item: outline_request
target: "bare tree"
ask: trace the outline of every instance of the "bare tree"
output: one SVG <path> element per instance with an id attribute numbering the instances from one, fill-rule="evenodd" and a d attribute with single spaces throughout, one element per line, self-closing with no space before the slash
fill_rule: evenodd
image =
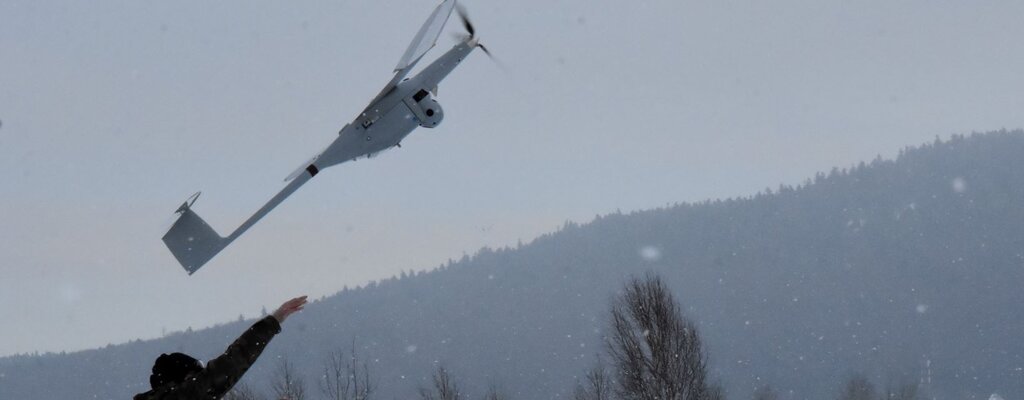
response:
<path id="1" fill-rule="evenodd" d="M 291 363 L 286 359 L 282 359 L 279 365 L 276 376 L 272 382 L 272 389 L 277 400 L 305 400 L 305 386 L 304 382 L 296 373 Z"/>
<path id="2" fill-rule="evenodd" d="M 462 397 L 460 390 L 448 371 L 443 366 L 439 366 L 432 376 L 434 386 L 432 389 L 422 388 L 418 389 L 422 400 L 460 400 Z"/>
<path id="3" fill-rule="evenodd" d="M 347 355 L 342 351 L 336 351 L 331 353 L 325 362 L 324 373 L 320 382 L 320 388 L 323 395 L 329 400 L 366 400 L 371 398 L 371 394 L 375 391 L 376 385 L 371 378 L 370 370 L 366 362 L 358 358 L 354 342 L 352 343 L 351 352 Z"/>
<path id="4" fill-rule="evenodd" d="M 600 357 L 598 357 L 596 364 L 591 370 L 585 374 L 583 382 L 577 382 L 573 397 L 574 400 L 611 400 L 613 382 L 607 371 L 606 367 Z"/>
<path id="5" fill-rule="evenodd" d="M 239 383 L 230 391 L 225 395 L 224 400 L 261 400 L 263 396 L 260 396 L 253 390 L 247 385 L 243 383 Z"/>
<path id="6" fill-rule="evenodd" d="M 483 398 L 483 400 L 509 400 L 509 398 L 504 392 L 500 390 L 495 386 L 491 386 Z"/>
<path id="7" fill-rule="evenodd" d="M 894 383 L 891 379 L 886 388 L 885 393 L 880 398 L 883 400 L 918 400 L 920 396 L 918 392 L 918 385 L 914 383 L 905 381 L 901 383 Z"/>
<path id="8" fill-rule="evenodd" d="M 702 399 L 709 400 L 724 400 L 726 399 L 724 387 L 719 384 L 710 384 L 705 393 L 702 397 Z"/>
<path id="9" fill-rule="evenodd" d="M 760 387 L 754 392 L 753 399 L 756 400 L 778 400 L 778 395 L 770 385 L 765 385 Z"/>
<path id="10" fill-rule="evenodd" d="M 633 278 L 626 286 L 623 294 L 613 303 L 611 321 L 611 336 L 607 338 L 609 351 L 614 363 L 618 397 L 628 400 L 706 400 L 712 396 L 707 383 L 707 362 L 696 327 L 682 315 L 669 290 L 658 276 L 647 275 L 644 279 Z"/>
<path id="11" fill-rule="evenodd" d="M 874 387 L 868 379 L 864 375 L 857 374 L 849 379 L 844 389 L 839 396 L 839 400 L 874 400 L 878 398 Z"/>

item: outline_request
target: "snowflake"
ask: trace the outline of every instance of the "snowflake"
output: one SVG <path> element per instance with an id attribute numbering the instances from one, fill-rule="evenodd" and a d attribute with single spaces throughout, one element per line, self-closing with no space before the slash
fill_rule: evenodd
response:
<path id="1" fill-rule="evenodd" d="M 965 180 L 961 177 L 957 177 L 952 180 L 951 185 L 953 190 L 958 193 L 963 193 L 966 189 L 966 184 Z"/>
<path id="2" fill-rule="evenodd" d="M 655 262 L 661 259 L 661 253 L 660 249 L 654 246 L 649 245 L 643 247 L 639 249 L 639 255 L 646 261 L 651 262 Z"/>

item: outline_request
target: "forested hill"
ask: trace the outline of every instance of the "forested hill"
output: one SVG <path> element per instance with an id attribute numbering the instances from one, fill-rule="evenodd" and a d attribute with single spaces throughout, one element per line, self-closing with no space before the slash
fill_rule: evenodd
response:
<path id="1" fill-rule="evenodd" d="M 638 212 L 602 216 L 586 224 L 567 223 L 563 229 L 512 249 L 484 250 L 429 272 L 386 280 L 319 300 L 291 320 L 244 382 L 265 393 L 282 356 L 306 379 L 308 398 L 320 398 L 317 386 L 327 352 L 354 346 L 369 363 L 379 387 L 375 399 L 412 398 L 438 364 L 448 367 L 470 398 L 480 398 L 487 387 L 496 386 L 516 399 L 568 398 L 577 379 L 603 350 L 601 338 L 607 322 L 609 301 L 628 276 L 655 271 L 671 285 L 690 318 L 698 321 L 716 377 L 723 383 L 729 399 L 746 399 L 758 385 L 769 384 L 786 399 L 835 399 L 845 379 L 859 371 L 881 386 L 889 382 L 919 382 L 931 398 L 1024 398 L 1024 195 L 1024 131 L 1006 131 L 952 138 L 901 151 L 897 160 L 880 160 L 818 174 L 799 187 L 781 187 L 748 198 L 710 201 Z M 153 358 L 161 352 L 182 351 L 212 358 L 251 321 L 241 321 L 214 328 L 69 354 L 0 358 L 0 399 L 123 398 L 144 390 Z"/>

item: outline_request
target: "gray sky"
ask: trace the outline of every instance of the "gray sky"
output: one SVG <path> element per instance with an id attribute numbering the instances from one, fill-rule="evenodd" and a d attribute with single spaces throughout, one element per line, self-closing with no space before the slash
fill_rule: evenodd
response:
<path id="1" fill-rule="evenodd" d="M 184 273 L 159 239 L 180 202 L 198 189 L 205 193 L 194 208 L 221 233 L 230 232 L 283 186 L 282 179 L 326 144 L 390 78 L 390 70 L 437 1 L 411 0 L 278 2 L 256 1 L 101 2 L 9 0 L 0 3 L 0 199 L 0 318 L 6 327 L 0 354 L 84 349 L 252 315 L 295 294 L 323 295 L 410 269 L 426 269 L 484 246 L 512 245 L 552 230 L 566 220 L 587 221 L 596 214 L 649 208 L 673 202 L 746 195 L 780 183 L 795 184 L 819 171 L 860 161 L 949 134 L 1024 126 L 1023 3 L 1015 1 L 605 1 L 585 0 L 465 1 L 484 43 L 504 62 L 504 71 L 476 53 L 439 87 L 446 120 L 437 130 L 416 130 L 398 150 L 326 170 L 191 278 Z M 455 42 L 446 33 L 428 60 Z M 454 18 L 446 30 L 461 32 Z"/>

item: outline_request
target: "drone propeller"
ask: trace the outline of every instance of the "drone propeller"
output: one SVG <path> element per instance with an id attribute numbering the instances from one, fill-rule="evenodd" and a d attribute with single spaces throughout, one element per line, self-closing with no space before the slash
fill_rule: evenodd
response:
<path id="1" fill-rule="evenodd" d="M 458 3 L 456 5 L 456 9 L 465 29 L 468 34 L 468 37 L 462 35 L 462 40 L 474 39 L 476 31 L 471 21 L 465 8 L 462 4 Z M 480 48 L 493 62 L 500 63 L 483 44 L 477 41 L 476 47 Z"/>
<path id="2" fill-rule="evenodd" d="M 486 47 L 482 44 L 478 43 L 477 46 L 478 47 L 489 57 L 493 60 L 495 59 L 494 57 Z"/>
<path id="3" fill-rule="evenodd" d="M 471 22 L 468 17 L 468 15 L 464 7 L 460 4 L 456 4 L 456 8 L 464 27 L 468 33 L 471 38 L 475 36 L 475 30 Z"/>

